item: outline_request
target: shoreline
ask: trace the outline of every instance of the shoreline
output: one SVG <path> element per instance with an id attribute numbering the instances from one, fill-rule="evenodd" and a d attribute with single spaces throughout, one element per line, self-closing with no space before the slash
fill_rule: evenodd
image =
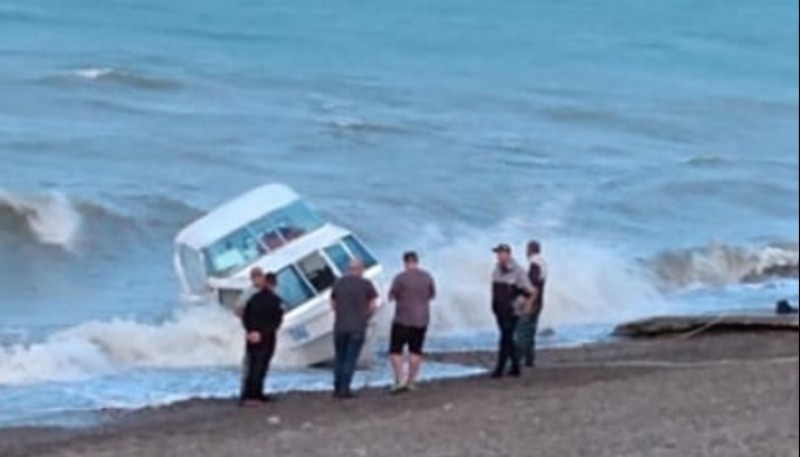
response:
<path id="1" fill-rule="evenodd" d="M 0 429 L 0 454 L 4 457 L 52 456 L 227 455 L 351 456 L 356 448 L 356 455 L 401 456 L 402 448 L 392 451 L 392 440 L 421 448 L 410 456 L 489 455 L 529 456 L 521 446 L 529 440 L 508 440 L 529 422 L 532 428 L 547 428 L 549 420 L 579 423 L 589 419 L 588 428 L 566 428 L 553 436 L 575 439 L 585 433 L 601 435 L 597 445 L 619 453 L 618 437 L 628 435 L 627 429 L 649 424 L 654 428 L 664 427 L 665 418 L 649 416 L 640 396 L 631 393 L 650 391 L 654 399 L 665 402 L 660 408 L 675 409 L 676 415 L 700 408 L 689 422 L 722 424 L 694 445 L 726 440 L 725 430 L 741 427 L 735 409 L 778 432 L 782 440 L 757 440 L 747 449 L 782 451 L 758 455 L 797 456 L 797 412 L 798 334 L 794 332 L 707 335 L 693 339 L 666 339 L 604 343 L 572 348 L 542 350 L 539 368 L 527 372 L 523 378 L 493 381 L 481 376 L 429 382 L 416 394 L 391 397 L 382 389 L 366 389 L 355 402 L 335 403 L 327 393 L 290 393 L 279 397 L 279 402 L 254 410 L 239 410 L 233 400 L 191 400 L 167 406 L 130 411 L 109 410 L 98 413 L 108 421 L 93 427 L 77 429 L 27 427 Z M 493 360 L 493 354 L 484 352 L 433 354 L 429 360 L 487 368 Z M 330 435 L 353 427 L 377 437 L 363 441 L 346 434 L 349 447 L 328 449 Z M 478 438 L 487 425 L 498 426 L 503 443 L 490 449 L 488 437 Z M 559 451 L 540 455 L 570 455 L 570 441 L 558 442 Z M 522 408 L 505 418 L 507 405 L 525 399 Z M 623 417 L 608 423 L 592 419 L 624 412 Z M 399 436 L 381 436 L 384 429 L 397 430 Z M 672 442 L 682 435 L 669 433 L 661 438 Z M 443 439 L 449 451 L 434 451 Z M 577 409 L 566 405 L 582 397 Z M 463 430 L 443 420 L 464 424 Z M 724 455 L 685 452 L 681 455 Z M 542 416 L 542 410 L 550 410 L 549 419 Z M 795 395 L 791 403 L 780 398 Z M 750 401 L 765 405 L 755 409 Z M 427 436 L 417 443 L 413 436 Z M 539 441 L 533 434 L 530 446 Z"/>

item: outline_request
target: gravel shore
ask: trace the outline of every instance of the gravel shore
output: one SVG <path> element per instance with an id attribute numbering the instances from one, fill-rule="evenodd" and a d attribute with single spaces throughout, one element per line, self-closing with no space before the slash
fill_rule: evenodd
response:
<path id="1" fill-rule="evenodd" d="M 201 457 L 205 456 L 268 457 L 533 457 L 606 457 L 643 456 L 798 457 L 798 337 L 795 332 L 709 336 L 699 338 L 631 342 L 543 352 L 540 367 L 519 379 L 498 381 L 480 378 L 445 381 L 426 385 L 417 393 L 392 398 L 382 391 L 364 391 L 359 399 L 341 404 L 322 394 L 294 394 L 280 398 L 277 403 L 254 410 L 239 410 L 232 401 L 193 401 L 168 407 L 127 413 L 108 413 L 114 418 L 109 424 L 85 430 L 35 429 L 9 429 L 0 431 L 0 457 L 80 456 L 85 457 Z M 492 359 L 488 353 L 434 355 L 437 360 L 486 366 Z"/>

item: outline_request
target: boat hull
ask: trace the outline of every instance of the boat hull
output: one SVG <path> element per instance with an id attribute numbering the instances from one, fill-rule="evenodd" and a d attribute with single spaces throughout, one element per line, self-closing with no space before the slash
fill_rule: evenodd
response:
<path id="1" fill-rule="evenodd" d="M 335 356 L 334 343 L 334 314 L 327 299 L 316 299 L 289 313 L 286 318 L 278 337 L 279 346 L 275 360 L 275 365 L 283 367 L 304 367 L 322 365 L 332 362 Z M 359 363 L 365 366 L 369 364 L 376 349 L 376 319 L 373 320 L 367 333 L 367 340 Z M 379 313 L 384 307 L 379 307 Z"/>

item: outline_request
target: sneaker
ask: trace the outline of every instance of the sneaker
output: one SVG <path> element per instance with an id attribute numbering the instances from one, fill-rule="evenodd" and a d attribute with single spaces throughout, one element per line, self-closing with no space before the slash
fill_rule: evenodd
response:
<path id="1" fill-rule="evenodd" d="M 391 387 L 390 392 L 391 395 L 397 395 L 402 394 L 410 390 L 409 388 L 410 387 L 403 384 L 396 384 Z"/>
<path id="2" fill-rule="evenodd" d="M 417 392 L 419 389 L 418 385 L 414 383 L 409 383 L 406 387 L 407 391 L 411 393 Z"/>
<path id="3" fill-rule="evenodd" d="M 517 367 L 518 368 L 512 368 L 509 372 L 509 376 L 511 377 L 518 378 L 522 376 L 522 374 L 521 369 Z"/>

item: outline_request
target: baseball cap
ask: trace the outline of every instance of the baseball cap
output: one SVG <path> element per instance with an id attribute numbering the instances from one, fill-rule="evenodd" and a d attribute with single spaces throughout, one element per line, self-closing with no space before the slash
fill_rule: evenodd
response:
<path id="1" fill-rule="evenodd" d="M 508 244 L 502 243 L 493 248 L 493 252 L 498 253 L 503 252 L 507 253 L 511 253 L 511 248 Z"/>

